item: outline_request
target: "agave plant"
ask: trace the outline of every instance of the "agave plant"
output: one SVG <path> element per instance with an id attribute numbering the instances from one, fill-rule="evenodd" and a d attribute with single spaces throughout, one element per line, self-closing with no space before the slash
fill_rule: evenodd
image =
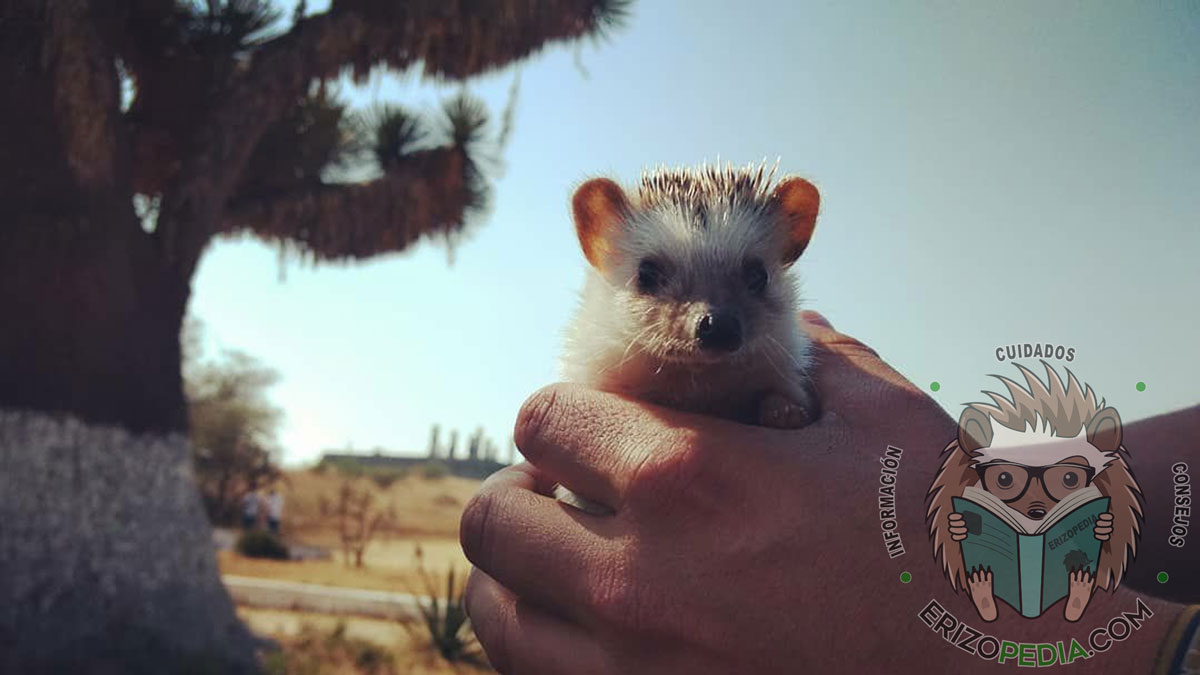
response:
<path id="1" fill-rule="evenodd" d="M 481 653 L 469 623 L 465 608 L 465 577 L 457 577 L 453 564 L 449 566 L 444 585 L 438 575 L 430 574 L 424 566 L 422 549 L 418 546 L 415 551 L 418 562 L 417 571 L 424 588 L 422 593 L 417 594 L 417 602 L 422 620 L 420 624 L 424 628 L 433 648 L 448 662 L 478 662 Z"/>

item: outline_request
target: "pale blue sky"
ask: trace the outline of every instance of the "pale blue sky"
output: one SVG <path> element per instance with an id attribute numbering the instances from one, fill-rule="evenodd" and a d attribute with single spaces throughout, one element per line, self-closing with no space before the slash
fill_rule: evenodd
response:
<path id="1" fill-rule="evenodd" d="M 194 283 L 193 313 L 205 322 L 210 345 L 246 350 L 283 373 L 272 397 L 288 415 L 281 439 L 288 464 L 307 462 L 333 446 L 424 452 L 432 423 L 469 432 L 480 424 L 504 446 L 523 398 L 556 378 L 556 358 L 584 268 L 566 208 L 572 186 L 601 173 L 630 184 L 648 165 L 692 165 L 718 157 L 741 164 L 779 157 L 781 170 L 806 176 L 822 189 L 823 209 L 813 242 L 800 262 L 805 298 L 840 328 L 874 346 L 904 374 L 923 386 L 936 379 L 943 387 L 932 396 L 955 413 L 995 384 L 988 373 L 1016 373 L 993 357 L 997 345 L 1040 341 L 1073 346 L 1077 356 L 1069 367 L 1130 419 L 1197 403 L 1200 252 L 1200 12 L 1195 3 L 1037 2 L 671 2 L 640 0 L 628 25 L 605 44 L 581 48 L 582 74 L 571 49 L 556 48 L 522 65 L 520 98 L 491 217 L 447 265 L 446 249 L 433 243 L 354 267 L 288 265 L 281 283 L 276 251 L 251 241 L 221 242 L 209 248 Z M 356 102 L 394 101 L 431 107 L 448 93 L 404 77 L 379 81 L 353 94 Z M 511 69 L 471 86 L 499 112 L 513 77 Z"/>

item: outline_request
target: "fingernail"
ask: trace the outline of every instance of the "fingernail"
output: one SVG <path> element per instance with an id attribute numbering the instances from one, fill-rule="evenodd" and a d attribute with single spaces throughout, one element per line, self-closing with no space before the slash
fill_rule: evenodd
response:
<path id="1" fill-rule="evenodd" d="M 803 310 L 801 313 L 801 318 L 807 322 L 823 326 L 832 329 L 833 327 L 829 320 L 817 311 L 811 310 Z"/>

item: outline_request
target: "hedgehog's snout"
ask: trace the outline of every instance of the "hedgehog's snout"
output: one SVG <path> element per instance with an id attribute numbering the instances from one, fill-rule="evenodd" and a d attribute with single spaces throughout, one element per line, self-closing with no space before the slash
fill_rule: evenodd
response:
<path id="1" fill-rule="evenodd" d="M 716 310 L 703 314 L 696 324 L 695 335 L 702 350 L 714 352 L 734 352 L 742 345 L 743 335 L 741 322 L 733 313 Z"/>

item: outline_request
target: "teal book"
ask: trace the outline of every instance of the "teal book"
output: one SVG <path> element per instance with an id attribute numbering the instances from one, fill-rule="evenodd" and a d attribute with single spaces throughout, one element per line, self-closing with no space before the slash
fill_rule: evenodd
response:
<path id="1" fill-rule="evenodd" d="M 968 573 L 976 567 L 990 568 L 993 574 L 993 594 L 1029 619 L 1040 616 L 1046 609 L 1068 595 L 1070 571 L 1087 568 L 1095 576 L 1102 543 L 1094 537 L 1094 528 L 1098 517 L 1109 509 L 1109 498 L 1103 496 L 1094 485 L 1072 494 L 1049 510 L 1042 520 L 1034 521 L 1004 504 L 999 498 L 977 487 L 966 487 L 962 497 L 951 499 L 955 512 L 962 514 L 968 533 L 961 545 L 964 564 Z"/>

